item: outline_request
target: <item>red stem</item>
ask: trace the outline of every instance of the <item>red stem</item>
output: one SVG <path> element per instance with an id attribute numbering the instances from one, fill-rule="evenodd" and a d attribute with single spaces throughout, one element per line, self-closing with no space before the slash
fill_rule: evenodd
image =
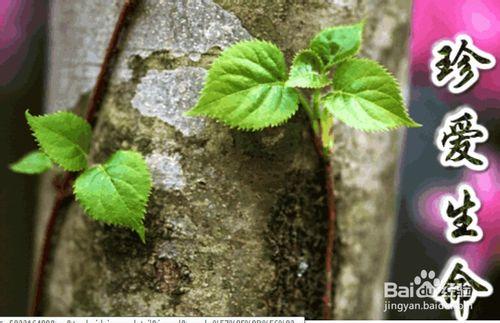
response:
<path id="1" fill-rule="evenodd" d="M 93 90 L 88 104 L 86 116 L 87 121 L 92 124 L 96 114 L 105 89 L 106 89 L 109 78 L 110 67 L 112 64 L 116 55 L 121 34 L 126 24 L 127 18 L 128 16 L 136 6 L 138 0 L 126 0 L 122 7 L 106 50 L 104 59 L 102 64 Z"/>
<path id="2" fill-rule="evenodd" d="M 50 257 L 50 254 L 52 242 L 52 238 L 56 225 L 57 215 L 62 206 L 67 198 L 68 198 L 72 195 L 66 190 L 62 190 L 68 186 L 72 179 L 72 174 L 66 173 L 62 184 L 59 188 L 55 198 L 52 210 L 46 227 L 43 239 L 41 252 L 35 278 L 34 289 L 34 293 L 32 303 L 30 310 L 30 316 L 40 315 L 40 308 L 43 290 L 44 281 L 47 264 Z"/>
<path id="3" fill-rule="evenodd" d="M 321 137 L 321 127 L 318 125 L 319 130 L 317 135 L 312 131 L 313 140 L 316 152 L 322 163 L 324 168 L 324 182 L 327 198 L 327 236 L 325 256 L 325 282 L 323 298 L 323 319 L 327 320 L 331 319 L 332 309 L 332 303 L 333 281 L 334 283 L 333 274 L 332 261 L 334 253 L 335 232 L 336 226 L 336 212 L 334 186 L 334 176 L 331 158 L 334 152 L 330 151 L 325 153 Z"/>
<path id="4" fill-rule="evenodd" d="M 41 306 L 45 280 L 46 269 L 50 256 L 53 236 L 57 221 L 58 215 L 66 199 L 73 195 L 71 193 L 71 183 L 74 177 L 72 173 L 65 172 L 62 185 L 58 186 L 56 195 L 51 212 L 44 234 L 41 253 L 37 267 L 34 286 L 33 297 L 29 313 L 30 316 L 41 315 Z M 104 59 L 102 64 L 93 90 L 87 106 L 87 110 L 85 118 L 89 123 L 93 125 L 96 114 L 100 106 L 100 103 L 109 80 L 109 74 L 117 51 L 120 38 L 126 24 L 128 16 L 136 6 L 138 0 L 126 0 L 122 7 L 106 50 Z"/>
<path id="5" fill-rule="evenodd" d="M 328 320 L 330 319 L 332 311 L 332 304 L 333 278 L 332 261 L 334 250 L 336 219 L 335 197 L 334 190 L 334 184 L 333 169 L 331 161 L 325 159 L 325 185 L 327 196 L 327 221 L 328 225 L 327 234 L 327 242 L 325 258 L 325 273 L 326 277 L 324 294 L 323 299 L 323 319 Z"/>

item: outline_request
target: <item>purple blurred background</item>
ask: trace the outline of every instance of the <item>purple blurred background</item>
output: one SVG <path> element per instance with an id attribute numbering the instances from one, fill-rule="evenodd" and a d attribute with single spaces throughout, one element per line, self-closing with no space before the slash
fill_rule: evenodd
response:
<path id="1" fill-rule="evenodd" d="M 400 190 L 400 208 L 393 270 L 391 280 L 402 283 L 411 281 L 422 269 L 433 270 L 439 274 L 451 255 L 458 255 L 467 260 L 471 269 L 492 284 L 496 290 L 500 289 L 500 158 L 499 151 L 500 141 L 498 129 L 500 123 L 500 1 L 496 0 L 414 0 L 413 4 L 410 57 L 411 70 L 410 109 L 412 117 L 424 126 L 420 129 L 408 132 L 402 159 Z M 461 94 L 451 94 L 446 87 L 438 88 L 431 83 L 429 63 L 433 44 L 442 38 L 454 40 L 458 33 L 468 34 L 473 39 L 475 46 L 495 56 L 498 64 L 492 70 L 480 71 L 479 80 L 472 88 Z M 464 167 L 455 169 L 443 167 L 438 160 L 440 152 L 434 144 L 434 135 L 445 114 L 466 103 L 478 113 L 479 122 L 489 130 L 490 137 L 486 143 L 478 145 L 478 152 L 486 155 L 490 166 L 483 172 L 472 171 Z M 445 239 L 446 224 L 439 213 L 439 202 L 446 193 L 456 195 L 457 184 L 465 181 L 474 188 L 483 206 L 478 212 L 478 222 L 484 233 L 483 239 L 478 242 L 470 242 L 453 245 Z M 478 300 L 468 318 L 500 318 L 500 309 L 496 304 L 500 299 L 496 292 L 490 298 Z M 413 311 L 404 313 L 391 312 L 390 318 L 449 318 L 447 311 Z"/>
<path id="2" fill-rule="evenodd" d="M 0 304 L 0 315 L 24 315 L 27 304 L 32 253 L 31 244 L 33 214 L 36 204 L 36 197 L 35 193 L 37 181 L 36 177 L 18 175 L 8 171 L 7 165 L 35 147 L 28 129 L 24 126 L 25 122 L 23 112 L 28 107 L 37 113 L 42 111 L 43 89 L 43 79 L 45 68 L 45 48 L 46 32 L 45 27 L 47 8 L 46 0 L 0 0 L 0 153 Z"/>

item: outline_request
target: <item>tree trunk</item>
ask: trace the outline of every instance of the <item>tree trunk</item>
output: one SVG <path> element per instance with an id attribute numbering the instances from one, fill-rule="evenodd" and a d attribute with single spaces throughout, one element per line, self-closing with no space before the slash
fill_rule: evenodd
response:
<path id="1" fill-rule="evenodd" d="M 101 162 L 117 149 L 135 149 L 145 154 L 154 178 L 154 188 L 146 215 L 147 241 L 144 245 L 133 232 L 100 224 L 88 218 L 75 202 L 63 214 L 50 268 L 45 296 L 45 315 L 200 315 L 234 316 L 245 315 L 297 315 L 312 319 L 320 318 L 324 276 L 324 253 L 326 237 L 326 215 L 322 171 L 311 140 L 305 115 L 299 114 L 286 125 L 256 133 L 240 132 L 206 119 L 184 117 L 182 113 L 195 104 L 208 67 L 224 48 L 240 40 L 255 37 L 275 42 L 291 61 L 294 52 L 307 46 L 309 39 L 322 28 L 367 18 L 362 55 L 379 60 L 400 78 L 405 73 L 409 4 L 398 0 L 277 1 L 273 0 L 238 1 L 182 0 L 143 0 L 131 18 L 99 115 L 93 138 L 92 161 Z M 334 317 L 338 319 L 380 318 L 383 310 L 383 284 L 388 268 L 394 223 L 394 186 L 401 133 L 362 133 L 338 124 L 335 129 L 336 147 L 334 162 L 338 217 L 334 265 Z M 69 1 L 57 0 L 52 3 L 50 29 L 50 65 L 47 110 L 70 109 L 82 112 L 94 83 L 122 1 L 114 0 Z M 53 193 L 46 176 L 40 199 L 40 221 L 37 227 L 39 239 L 53 199 Z"/>

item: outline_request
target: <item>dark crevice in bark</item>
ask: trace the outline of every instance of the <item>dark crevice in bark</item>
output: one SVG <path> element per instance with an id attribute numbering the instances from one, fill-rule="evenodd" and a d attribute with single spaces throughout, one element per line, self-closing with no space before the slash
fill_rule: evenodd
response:
<path id="1" fill-rule="evenodd" d="M 313 175 L 302 172 L 294 172 L 285 174 L 286 181 L 276 204 L 269 218 L 267 235 L 272 259 L 275 263 L 275 286 L 270 294 L 270 314 L 275 315 L 287 315 L 291 313 L 311 319 L 321 317 L 322 310 L 321 308 L 324 283 L 324 255 L 322 251 L 326 248 L 326 229 L 324 215 L 326 213 L 324 188 L 320 185 L 323 173 L 319 170 Z"/>

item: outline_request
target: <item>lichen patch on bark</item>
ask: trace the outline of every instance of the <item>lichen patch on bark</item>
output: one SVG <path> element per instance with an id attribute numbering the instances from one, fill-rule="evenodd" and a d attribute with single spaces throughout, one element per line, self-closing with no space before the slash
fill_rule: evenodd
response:
<path id="1" fill-rule="evenodd" d="M 159 71 L 150 69 L 137 86 L 135 95 L 131 102 L 133 107 L 140 111 L 142 115 L 147 116 L 156 117 L 173 126 L 185 136 L 190 136 L 201 132 L 204 127 L 204 119 L 191 117 L 183 115 L 196 104 L 201 90 L 206 73 L 205 69 L 197 67 L 181 67 L 174 70 L 169 70 Z"/>
<path id="2" fill-rule="evenodd" d="M 168 154 L 154 153 L 146 156 L 146 161 L 152 174 L 154 185 L 164 190 L 175 189 L 182 189 L 186 184 L 181 164 L 180 163 L 181 156 L 178 154 Z"/>

